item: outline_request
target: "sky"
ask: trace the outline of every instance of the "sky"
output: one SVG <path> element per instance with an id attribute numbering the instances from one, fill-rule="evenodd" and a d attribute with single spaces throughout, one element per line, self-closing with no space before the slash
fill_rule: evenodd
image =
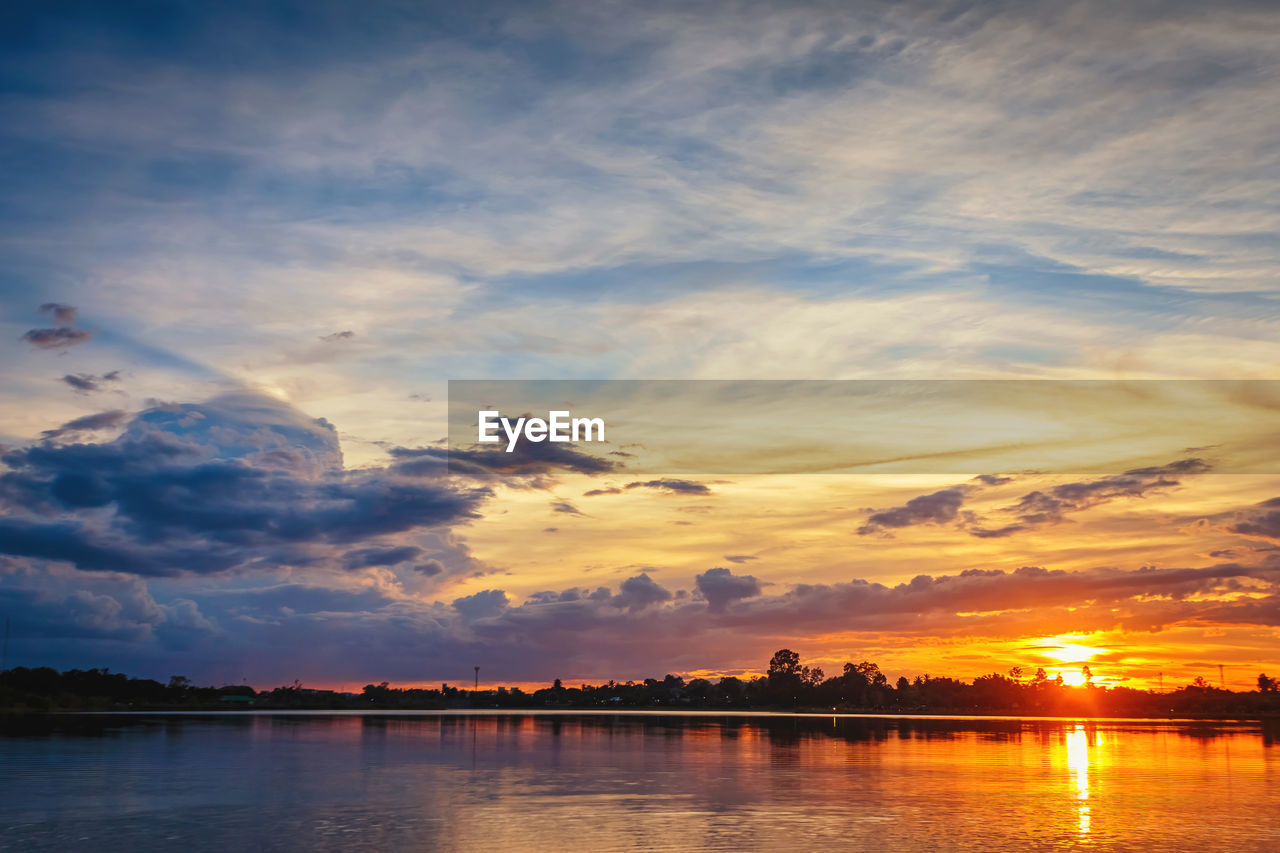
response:
<path id="1" fill-rule="evenodd" d="M 1083 475 L 983 470 L 839 475 L 669 472 L 669 476 L 589 465 L 578 452 L 461 473 L 441 464 L 449 379 L 1280 379 L 1280 91 L 1276 53 L 1280 13 L 1272 3 L 1081 2 L 319 3 L 9 3 L 0 21 L 0 612 L 9 622 L 8 665 L 100 667 L 151 677 L 255 685 L 467 682 L 476 664 L 486 684 L 758 673 L 781 646 L 835 674 L 844 661 L 876 660 L 888 674 L 973 676 L 1018 666 L 1140 687 L 1204 677 L 1243 689 L 1280 659 L 1280 477 L 1223 471 L 1204 451 Z"/>

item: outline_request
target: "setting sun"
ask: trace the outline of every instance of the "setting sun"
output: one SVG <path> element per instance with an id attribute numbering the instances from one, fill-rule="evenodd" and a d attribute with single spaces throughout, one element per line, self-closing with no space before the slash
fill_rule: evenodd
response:
<path id="1" fill-rule="evenodd" d="M 1058 673 L 1062 678 L 1064 683 L 1069 686 L 1076 687 L 1084 686 L 1086 682 L 1086 678 L 1081 671 L 1066 670 Z"/>
<path id="2" fill-rule="evenodd" d="M 1073 642 L 1064 642 L 1056 638 L 1048 638 L 1032 646 L 1041 654 L 1065 663 L 1081 663 L 1089 661 L 1102 654 L 1108 653 L 1109 649 L 1093 647 Z"/>

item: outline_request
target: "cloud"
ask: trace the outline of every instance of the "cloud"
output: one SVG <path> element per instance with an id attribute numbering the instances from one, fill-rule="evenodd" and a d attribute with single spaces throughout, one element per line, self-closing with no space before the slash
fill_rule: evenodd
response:
<path id="1" fill-rule="evenodd" d="M 67 422 L 56 428 L 43 431 L 41 437 L 47 441 L 57 439 L 69 434 L 76 434 L 111 429 L 121 425 L 129 415 L 124 410 L 110 410 L 80 417 Z"/>
<path id="2" fill-rule="evenodd" d="M 590 497 L 617 494 L 622 494 L 622 489 L 614 487 L 606 487 L 608 488 L 593 489 L 583 492 L 583 497 Z"/>
<path id="3" fill-rule="evenodd" d="M 1177 461 L 1163 466 L 1134 469 L 1119 475 L 1105 477 L 1090 481 L 1076 482 L 1054 486 L 1047 497 L 1042 492 L 1034 492 L 1024 498 L 1034 514 L 1081 510 L 1122 497 L 1144 497 L 1150 492 L 1180 486 L 1180 477 L 1201 474 L 1210 470 L 1210 465 L 1199 459 L 1192 458 Z"/>
<path id="4" fill-rule="evenodd" d="M 498 678 L 533 679 L 574 676 L 603 678 L 702 668 L 711 660 L 720 666 L 758 666 L 785 636 L 862 632 L 901 637 L 1010 637 L 1105 629 L 1156 631 L 1174 626 L 1243 625 L 1280 626 L 1280 571 L 1225 564 L 1203 568 L 1053 570 L 1030 566 L 1013 571 L 973 570 L 951 575 L 917 577 L 906 583 L 887 585 L 861 579 L 829 584 L 799 584 L 774 595 L 761 595 L 756 580 L 715 569 L 695 577 L 696 596 L 679 597 L 644 574 L 626 579 L 615 591 L 605 587 L 544 590 L 514 606 L 505 592 L 491 589 L 455 600 L 451 606 L 419 602 L 390 602 L 359 619 L 360 629 L 391 650 L 385 664 L 408 678 L 446 678 L 459 661 L 479 663 Z M 346 630 L 327 619 L 313 628 L 293 627 L 325 648 L 341 648 Z M 350 668 L 363 672 L 372 651 L 367 646 L 362 660 L 346 656 Z M 1249 589 L 1255 598 L 1235 598 L 1241 589 Z"/>
<path id="5" fill-rule="evenodd" d="M 620 586 L 619 591 L 611 600 L 612 606 L 634 612 L 672 599 L 672 593 L 655 582 L 648 575 L 640 574 L 623 581 Z"/>
<path id="6" fill-rule="evenodd" d="M 716 666 L 757 667 L 784 637 L 863 633 L 884 638 L 1009 638 L 1094 630 L 1157 631 L 1179 626 L 1250 625 L 1280 628 L 1280 568 L 1226 563 L 1200 568 L 1089 569 L 1070 572 L 1031 566 L 1013 570 L 972 570 L 889 585 L 861 579 L 821 584 L 797 584 L 765 596 L 757 579 L 716 568 L 694 577 L 695 595 L 678 596 L 643 573 L 626 579 L 617 587 L 571 587 L 532 593 L 516 606 L 506 590 L 488 589 L 445 602 L 398 594 L 392 587 L 368 586 L 335 588 L 292 582 L 250 588 L 207 590 L 181 598 L 196 602 L 201 627 L 178 629 L 182 604 L 149 602 L 141 577 L 109 573 L 87 574 L 54 565 L 57 578 L 11 567 L 0 588 L 0 602 L 21 588 L 23 605 L 43 600 L 22 630 L 37 636 L 97 637 L 102 631 L 127 643 L 141 658 L 187 643 L 181 656 L 159 658 L 190 673 L 219 667 L 218 661 L 243 656 L 255 679 L 292 679 L 298 673 L 317 672 L 336 680 L 376 677 L 405 680 L 460 680 L 475 662 L 499 680 L 631 677 Z M 134 611 L 127 619 L 111 615 L 117 608 L 102 595 Z M 78 603 L 66 600 L 80 587 L 93 596 Z"/>
<path id="7" fill-rule="evenodd" d="M 100 390 L 96 377 L 89 374 L 81 374 L 75 375 L 69 374 L 63 376 L 61 381 L 69 385 L 78 392 L 88 392 Z"/>
<path id="8" fill-rule="evenodd" d="M 435 577 L 441 575 L 446 571 L 445 567 L 440 560 L 430 559 L 413 566 L 413 570 L 427 577 Z"/>
<path id="9" fill-rule="evenodd" d="M 39 308 L 39 312 L 51 314 L 56 322 L 66 325 L 74 323 L 77 317 L 77 310 L 74 306 L 53 302 L 42 304 Z"/>
<path id="10" fill-rule="evenodd" d="M 1063 483 L 1023 494 L 1014 504 L 989 512 L 962 510 L 966 502 L 986 486 L 999 486 L 1013 482 L 1013 478 L 989 475 L 974 478 L 980 485 L 966 484 L 954 486 L 910 499 L 902 506 L 873 511 L 857 532 L 862 535 L 926 524 L 940 525 L 956 522 L 975 538 L 986 539 L 1006 538 L 1040 526 L 1063 522 L 1067 516 L 1121 499 L 1140 499 L 1181 485 L 1183 478 L 1208 472 L 1212 466 L 1199 458 L 1187 458 L 1163 465 L 1133 469 L 1117 475 L 1110 475 L 1091 480 Z"/>
<path id="11" fill-rule="evenodd" d="M 319 339 L 326 342 L 334 342 L 355 337 L 355 332 L 348 330 L 341 331 L 321 336 Z"/>
<path id="12" fill-rule="evenodd" d="M 734 616 L 761 629 L 802 619 L 813 630 L 832 630 L 841 623 L 844 630 L 870 630 L 948 635 L 957 632 L 975 632 L 988 636 L 1007 636 L 1025 632 L 1052 633 L 1063 630 L 1092 630 L 1122 626 L 1134 630 L 1155 630 L 1176 622 L 1197 622 L 1210 610 L 1219 619 L 1234 610 L 1233 619 L 1243 617 L 1246 611 L 1230 600 L 1201 601 L 1196 598 L 1237 594 L 1247 578 L 1255 590 L 1280 600 L 1280 576 L 1275 569 L 1227 563 L 1205 568 L 1145 568 L 1129 572 L 1111 567 L 1069 572 L 1030 566 L 1007 572 L 1000 570 L 968 570 L 956 575 L 934 577 L 922 575 L 892 587 L 862 580 L 841 584 L 800 584 L 782 595 L 751 602 Z"/>
<path id="13" fill-rule="evenodd" d="M 40 349 L 65 349 L 85 342 L 90 339 L 92 335 L 89 331 L 64 327 L 57 328 L 31 329 L 22 336 L 23 340 Z"/>
<path id="14" fill-rule="evenodd" d="M 39 311 L 43 313 L 51 314 L 56 321 L 62 325 L 56 328 L 31 329 L 22 336 L 22 340 L 39 349 L 66 349 L 87 341 L 93 335 L 89 331 L 72 328 L 69 324 L 74 323 L 77 315 L 76 308 L 66 304 L 50 302 L 41 305 Z"/>
<path id="15" fill-rule="evenodd" d="M 741 564 L 750 561 L 758 559 L 757 557 L 748 555 L 725 555 L 724 560 L 737 564 Z"/>
<path id="16" fill-rule="evenodd" d="M 750 575 L 735 575 L 728 568 L 714 568 L 696 576 L 695 585 L 697 590 L 707 602 L 709 609 L 715 612 L 723 611 L 731 602 L 761 595 L 761 587 L 758 579 Z"/>
<path id="17" fill-rule="evenodd" d="M 712 490 L 704 484 L 689 480 L 672 478 L 655 479 L 657 480 L 631 482 L 625 485 L 626 489 L 646 488 L 656 490 L 668 494 L 693 495 L 707 495 L 712 494 Z"/>
<path id="18" fill-rule="evenodd" d="M 970 530 L 972 535 L 982 538 L 999 538 L 1042 525 L 1061 522 L 1070 514 L 1079 512 L 1123 498 L 1143 498 L 1154 492 L 1161 492 L 1181 485 L 1182 478 L 1206 473 L 1212 466 L 1198 458 L 1188 458 L 1160 466 L 1133 469 L 1121 474 L 1091 480 L 1060 484 L 1045 490 L 1036 490 L 1023 495 L 1016 503 L 1003 509 L 1002 513 L 1014 516 L 1015 522 L 993 528 L 980 521 Z"/>
<path id="19" fill-rule="evenodd" d="M 158 640 L 181 646 L 180 639 L 196 632 L 207 634 L 215 631 L 215 627 L 201 612 L 194 601 L 179 598 L 168 602 L 157 602 L 141 579 L 133 576 L 112 574 L 85 575 L 72 571 L 32 572 L 0 558 L 0 611 L 11 615 L 16 642 L 35 640 L 46 646 L 56 641 L 79 640 L 97 641 L 106 640 L 135 644 Z"/>
<path id="20" fill-rule="evenodd" d="M 350 551 L 343 555 L 343 563 L 347 568 L 356 569 L 378 566 L 391 566 L 411 560 L 420 555 L 423 551 L 420 547 L 409 545 L 405 546 L 382 548 L 367 548 Z M 421 570 L 421 566 L 416 567 Z"/>
<path id="21" fill-rule="evenodd" d="M 471 621 L 496 617 L 508 606 L 509 600 L 505 592 L 498 590 L 485 590 L 469 596 L 462 597 L 454 600 L 452 606 L 466 619 Z"/>
<path id="22" fill-rule="evenodd" d="M 574 506 L 571 502 L 562 500 L 552 502 L 551 507 L 553 512 L 568 514 L 585 517 L 587 516 Z"/>
<path id="23" fill-rule="evenodd" d="M 1270 499 L 1259 504 L 1254 508 L 1235 514 L 1240 519 L 1228 525 L 1226 529 L 1230 532 L 1245 536 L 1280 541 L 1280 497 Z"/>
<path id="24" fill-rule="evenodd" d="M 78 393 L 85 394 L 100 391 L 104 383 L 113 383 L 119 380 L 120 371 L 116 370 L 97 376 L 85 373 L 63 375 L 60 381 L 68 385 Z"/>
<path id="25" fill-rule="evenodd" d="M 195 404 L 157 406 L 134 415 L 121 436 L 107 443 L 57 445 L 46 443 L 5 453 L 2 460 L 8 470 L 0 475 L 0 504 L 7 512 L 0 526 L 0 554 L 70 562 L 83 570 L 158 575 L 202 574 L 339 560 L 342 553 L 365 565 L 418 554 L 406 545 L 348 551 L 342 547 L 390 536 L 418 534 L 473 518 L 490 490 L 401 476 L 390 469 L 343 470 L 334 428 L 272 398 L 233 393 Z M 126 414 L 114 411 L 74 421 L 48 433 L 55 435 L 121 423 Z M 437 556 L 453 547 L 443 542 Z"/>
<path id="26" fill-rule="evenodd" d="M 857 530 L 859 535 L 867 535 L 891 528 L 901 528 L 922 524 L 939 524 L 955 521 L 969 491 L 965 486 L 957 486 L 909 499 L 905 505 L 872 513 L 864 525 Z"/>
<path id="27" fill-rule="evenodd" d="M 396 447 L 390 450 L 394 469 L 403 474 L 437 476 L 447 473 L 483 481 L 502 481 L 510 485 L 522 484 L 534 488 L 548 488 L 557 474 L 568 472 L 591 475 L 607 473 L 616 470 L 619 464 L 578 451 L 572 443 L 529 442 L 521 441 L 510 454 L 502 450 L 474 450 L 435 447 L 415 448 Z"/>
<path id="28" fill-rule="evenodd" d="M 999 527 L 973 527 L 968 531 L 973 537 L 984 539 L 992 539 L 1009 537 L 1026 530 L 1030 528 L 1028 524 L 1010 524 Z"/>
<path id="29" fill-rule="evenodd" d="M 213 612 L 220 611 L 235 615 L 264 619 L 293 616 L 299 614 L 354 614 L 376 612 L 395 605 L 396 599 L 377 587 L 332 587 L 293 582 L 286 582 L 246 588 L 213 590 L 204 594 L 205 605 Z"/>

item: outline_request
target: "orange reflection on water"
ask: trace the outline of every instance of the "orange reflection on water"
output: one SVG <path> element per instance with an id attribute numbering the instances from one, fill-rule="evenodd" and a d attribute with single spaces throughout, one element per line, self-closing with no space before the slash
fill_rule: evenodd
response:
<path id="1" fill-rule="evenodd" d="M 1077 725 L 1075 729 L 1066 735 L 1066 754 L 1068 766 L 1074 776 L 1078 817 L 1078 831 L 1082 841 L 1088 841 L 1090 826 L 1089 793 L 1089 756 L 1087 736 L 1082 726 Z"/>
<path id="2" fill-rule="evenodd" d="M 942 849 L 979 849 L 1011 853 L 1111 848 L 1236 853 L 1280 850 L 1272 813 L 1280 781 L 1280 752 L 1274 726 L 1204 722 L 1050 720 L 652 713 L 610 713 L 420 714 L 226 717 L 213 729 L 204 721 L 182 724 L 184 748 L 199 754 L 235 748 L 244 737 L 238 726 L 251 726 L 255 748 L 241 752 L 264 773 L 286 774 L 262 790 L 315 791 L 320 804 L 349 795 L 350 785 L 369 792 L 370 806 L 347 817 L 355 828 L 371 823 L 429 834 L 407 848 L 452 853 L 498 849 L 539 850 L 563 848 L 567 825 L 585 850 L 635 849 L 639 838 L 651 850 L 880 849 L 926 853 Z M 401 804 L 394 826 L 382 816 L 388 802 Z M 389 849 L 371 843 L 362 850 Z"/>
<path id="3" fill-rule="evenodd" d="M 1090 798 L 1090 780 L 1089 776 L 1091 760 L 1096 763 L 1100 757 L 1098 749 L 1103 745 L 1103 736 L 1098 731 L 1087 731 L 1084 725 L 1078 724 L 1071 731 L 1067 732 L 1065 740 L 1065 755 L 1067 768 L 1072 777 L 1077 815 L 1077 829 L 1080 842 L 1090 841 L 1091 821 Z"/>

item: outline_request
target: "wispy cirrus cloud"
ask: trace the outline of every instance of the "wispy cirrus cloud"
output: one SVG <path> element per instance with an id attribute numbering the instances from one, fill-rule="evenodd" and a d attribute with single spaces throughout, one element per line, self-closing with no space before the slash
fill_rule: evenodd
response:
<path id="1" fill-rule="evenodd" d="M 1074 17 L 1051 3 L 957 9 L 917 1 L 888 7 L 766 3 L 745 18 L 713 5 L 697 11 L 659 4 L 608 15 L 570 3 L 568 16 L 505 9 L 502 40 L 466 38 L 483 20 L 461 14 L 453 38 L 408 11 L 378 32 L 379 51 L 347 32 L 307 42 L 269 79 L 248 70 L 188 62 L 157 45 L 85 55 L 57 49 L 13 54 L 6 69 L 18 77 L 39 68 L 55 85 L 13 101 L 11 131 L 23 144 L 96 150 L 82 168 L 118 177 L 94 184 L 115 228 L 145 236 L 108 260 L 117 276 L 137 282 L 120 310 L 180 322 L 203 314 L 225 317 L 220 333 L 268 354 L 273 345 L 222 296 L 230 289 L 290 310 L 311 326 L 402 310 L 375 358 L 384 369 L 398 349 L 464 351 L 472 331 L 419 325 L 444 301 L 475 293 L 462 310 L 488 338 L 478 352 L 552 350 L 562 368 L 610 343 L 573 323 L 576 296 L 598 292 L 611 319 L 695 291 L 766 292 L 816 300 L 964 290 L 1004 309 L 1052 308 L 1041 332 L 1064 320 L 1096 324 L 1100 299 L 1114 322 L 1141 330 L 1112 356 L 1150 350 L 1152 368 L 1208 332 L 1207 317 L 1265 347 L 1275 255 L 1264 235 L 1276 215 L 1265 175 L 1277 124 L 1263 108 L 1275 95 L 1268 9 L 1245 3 L 1221 5 L 1208 20 L 1177 4 L 1154 13 L 1094 3 Z M 1015 357 L 1038 366 L 1081 357 L 1085 349 L 955 331 L 975 369 Z M 777 352 L 791 316 L 775 311 L 741 318 Z M 192 270 L 180 297 L 163 297 L 159 272 L 176 264 Z M 271 28 L 244 27 L 245 54 L 269 57 Z M 537 312 L 518 310 L 501 327 L 483 315 L 533 294 Z M 236 222 L 218 214 L 217 200 L 262 212 L 254 222 Z M 955 341 L 930 345 L 919 335 L 896 345 L 956 354 Z M 171 241 L 135 226 L 158 219 L 160 204 Z M 379 282 L 354 300 L 342 284 L 352 278 Z M 543 46 L 550 36 L 574 47 L 572 63 Z M 224 118 L 231 109 L 256 116 L 253 133 Z M 874 322 L 872 340 L 887 345 L 892 322 Z M 219 235 L 209 255 L 201 255 L 201 234 Z M 511 111 L 519 92 L 538 109 Z M 632 361 L 621 352 L 605 366 L 615 371 Z M 1187 162 L 1215 162 L 1213 170 L 1185 169 Z M 184 346 L 214 348 L 188 333 Z M 300 298 L 317 286 L 327 299 Z M 744 362 L 728 347 L 725 364 Z M 679 347 L 671 363 L 690 363 Z"/>

